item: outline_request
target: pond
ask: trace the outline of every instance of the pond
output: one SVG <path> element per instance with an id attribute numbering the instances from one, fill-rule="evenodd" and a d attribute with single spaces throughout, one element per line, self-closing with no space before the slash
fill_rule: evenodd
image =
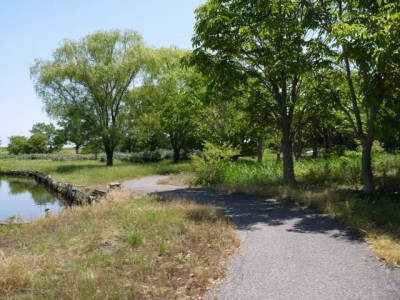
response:
<path id="1" fill-rule="evenodd" d="M 51 194 L 42 186 L 41 186 L 31 179 L 27 179 L 4 177 L 0 177 L 0 221 L 6 221 L 11 218 L 15 218 L 19 221 L 30 221 L 42 218 L 45 216 L 45 210 L 49 209 L 53 212 L 59 212 L 64 206 L 63 202 Z"/>

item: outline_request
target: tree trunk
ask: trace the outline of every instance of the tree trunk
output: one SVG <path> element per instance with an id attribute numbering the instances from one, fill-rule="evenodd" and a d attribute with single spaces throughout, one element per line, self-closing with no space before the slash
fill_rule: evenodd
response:
<path id="1" fill-rule="evenodd" d="M 179 163 L 180 155 L 180 148 L 174 147 L 173 150 L 173 162 L 175 163 Z"/>
<path id="2" fill-rule="evenodd" d="M 295 182 L 294 166 L 293 153 L 292 142 L 290 138 L 289 137 L 289 133 L 287 132 L 283 132 L 282 144 L 283 160 L 283 179 L 285 183 L 291 183 Z"/>
<path id="3" fill-rule="evenodd" d="M 183 148 L 185 140 L 185 133 L 179 132 L 172 132 L 168 135 L 170 135 L 170 139 L 171 145 L 173 149 L 173 161 L 174 163 L 178 163 L 180 158 L 180 150 Z"/>
<path id="4" fill-rule="evenodd" d="M 318 158 L 318 142 L 315 141 L 313 144 L 312 149 L 312 156 L 314 159 Z"/>
<path id="5" fill-rule="evenodd" d="M 331 137 L 330 133 L 325 133 L 324 137 L 325 147 L 325 155 L 326 157 L 330 157 L 331 153 L 332 153 L 332 149 L 330 148 L 332 148 Z"/>
<path id="6" fill-rule="evenodd" d="M 303 131 L 299 130 L 296 136 L 297 137 L 297 141 L 298 142 L 294 143 L 294 152 L 296 161 L 299 161 L 302 155 L 303 149 L 302 132 Z"/>
<path id="7" fill-rule="evenodd" d="M 366 193 L 372 193 L 374 190 L 374 181 L 372 169 L 372 160 L 371 156 L 372 150 L 372 141 L 371 141 L 367 139 L 363 139 L 362 142 L 362 178 L 363 186 L 362 191 Z"/>
<path id="8" fill-rule="evenodd" d="M 114 150 L 113 149 L 109 149 L 107 150 L 106 151 L 106 165 L 108 166 L 112 166 L 113 164 L 113 154 Z"/>
<path id="9" fill-rule="evenodd" d="M 265 135 L 261 134 L 257 137 L 257 161 L 261 163 L 262 161 L 263 163 L 263 159 L 264 143 L 264 136 Z"/>
<path id="10" fill-rule="evenodd" d="M 104 141 L 103 139 L 104 148 L 106 155 L 106 165 L 108 166 L 112 166 L 113 164 L 113 155 L 115 147 L 115 145 L 113 148 L 112 144 L 108 138 L 107 137 Z"/>

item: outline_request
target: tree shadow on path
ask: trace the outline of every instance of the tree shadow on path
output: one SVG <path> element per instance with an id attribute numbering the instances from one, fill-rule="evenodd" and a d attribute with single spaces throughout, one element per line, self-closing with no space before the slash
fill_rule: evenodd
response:
<path id="1" fill-rule="evenodd" d="M 188 188 L 162 192 L 152 193 L 167 198 L 179 198 L 191 200 L 203 204 L 210 204 L 222 208 L 225 212 L 233 221 L 239 230 L 249 230 L 253 231 L 258 230 L 258 226 L 285 226 L 287 232 L 292 233 L 299 233 L 322 234 L 328 235 L 334 238 L 339 238 L 351 242 L 361 243 L 361 239 L 356 234 L 332 219 L 325 215 L 320 214 L 313 210 L 308 208 L 303 208 L 293 202 L 287 201 L 278 201 L 271 199 L 265 199 L 252 196 L 236 194 L 229 194 L 203 189 L 192 189 Z"/>

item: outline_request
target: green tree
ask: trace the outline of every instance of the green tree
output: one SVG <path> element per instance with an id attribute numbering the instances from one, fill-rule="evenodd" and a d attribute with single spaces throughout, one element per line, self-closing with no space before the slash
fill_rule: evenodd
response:
<path id="1" fill-rule="evenodd" d="M 398 50 L 399 40 L 399 16 L 399 3 L 390 1 L 360 1 L 344 0 L 334 2 L 334 8 L 337 13 L 333 15 L 333 21 L 327 30 L 337 53 L 337 60 L 347 81 L 347 97 L 340 97 L 340 92 L 336 90 L 335 100 L 347 117 L 362 147 L 362 171 L 363 191 L 369 193 L 374 191 L 374 181 L 371 159 L 372 146 L 377 134 L 377 120 L 383 108 L 395 103 L 394 91 L 398 86 L 398 74 L 400 54 Z"/>
<path id="2" fill-rule="evenodd" d="M 153 51 L 152 67 L 152 71 L 146 74 L 143 85 L 139 89 L 135 90 L 131 98 L 132 100 L 129 104 L 129 117 L 125 118 L 124 125 L 125 128 L 124 133 L 123 143 L 121 146 L 121 150 L 130 152 L 135 151 L 153 150 L 169 147 L 170 143 L 161 125 L 161 119 L 160 115 L 163 105 L 154 94 L 156 84 L 155 79 L 157 73 L 155 59 L 156 55 Z"/>
<path id="3" fill-rule="evenodd" d="M 24 136 L 11 136 L 10 138 L 9 136 L 8 152 L 11 154 L 16 155 L 20 154 L 29 153 L 30 151 L 30 146 L 28 140 L 29 139 Z"/>
<path id="4" fill-rule="evenodd" d="M 184 148 L 190 138 L 196 135 L 198 125 L 200 121 L 199 114 L 201 105 L 199 97 L 202 82 L 199 74 L 192 68 L 184 68 L 181 62 L 182 58 L 189 53 L 176 48 L 161 48 L 155 54 L 155 64 L 154 75 L 149 78 L 148 83 L 148 88 L 151 105 L 150 106 L 152 114 L 156 114 L 159 119 L 161 128 L 168 137 L 173 150 L 173 159 L 175 163 L 179 162 L 181 150 Z"/>
<path id="5" fill-rule="evenodd" d="M 55 128 L 54 124 L 35 123 L 32 128 L 30 132 L 32 133 L 31 137 L 29 138 L 29 142 L 34 150 L 33 149 L 33 153 L 51 153 L 55 151 L 61 150 L 64 145 L 64 140 L 61 131 Z"/>
<path id="6" fill-rule="evenodd" d="M 37 131 L 39 132 L 35 132 L 29 137 L 28 142 L 29 149 L 24 153 L 49 153 L 48 148 L 48 141 L 47 137 L 44 133 Z"/>
<path id="7" fill-rule="evenodd" d="M 63 141 L 63 143 L 73 143 L 75 148 L 75 153 L 79 155 L 79 150 L 83 147 L 89 142 L 91 137 L 90 130 L 90 126 L 85 119 L 82 119 L 82 113 L 75 109 L 71 109 L 65 116 L 60 116 L 58 123 L 61 129 L 59 131 L 59 139 Z"/>
<path id="8" fill-rule="evenodd" d="M 284 159 L 283 177 L 286 182 L 295 181 L 292 143 L 295 132 L 292 125 L 294 116 L 297 112 L 297 105 L 301 91 L 302 77 L 314 69 L 321 60 L 320 50 L 322 46 L 319 41 L 318 22 L 318 4 L 313 1 L 291 1 L 277 0 L 269 1 L 247 0 L 210 0 L 196 10 L 196 17 L 195 34 L 193 38 L 194 50 L 189 61 L 195 64 L 205 73 L 211 75 L 214 71 L 215 80 L 222 81 L 231 88 L 236 88 L 231 84 L 239 81 L 246 82 L 250 79 L 264 92 L 270 94 L 264 101 L 273 100 L 273 104 L 278 115 L 282 138 L 281 142 Z M 253 97 L 254 101 L 259 101 L 258 97 Z M 313 29 L 315 34 L 309 34 Z"/>
<path id="9" fill-rule="evenodd" d="M 101 138 L 107 159 L 107 165 L 111 166 L 113 162 L 113 153 L 121 138 L 121 134 L 123 118 L 128 113 L 126 104 L 131 91 L 135 88 L 140 75 L 144 70 L 146 62 L 146 54 L 147 50 L 139 34 L 132 31 L 120 31 L 116 30 L 107 32 L 100 31 L 85 37 L 78 41 L 66 40 L 53 54 L 53 60 L 36 60 L 35 64 L 31 69 L 31 74 L 35 81 L 35 87 L 38 94 L 43 100 L 47 113 L 53 117 L 66 120 L 71 113 L 71 109 L 75 109 L 81 116 L 94 138 Z"/>
<path id="10" fill-rule="evenodd" d="M 241 121 L 244 119 L 244 114 L 241 112 L 236 104 L 230 101 L 225 101 L 222 99 L 218 99 L 218 95 L 216 93 L 212 102 L 210 103 L 205 103 L 200 113 L 201 119 L 201 129 L 206 140 L 211 142 L 217 146 L 225 143 L 234 144 L 237 142 L 237 136 L 240 130 Z"/>

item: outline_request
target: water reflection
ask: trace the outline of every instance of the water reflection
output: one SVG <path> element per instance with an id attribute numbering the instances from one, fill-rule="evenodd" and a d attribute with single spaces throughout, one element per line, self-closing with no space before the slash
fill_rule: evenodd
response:
<path id="1" fill-rule="evenodd" d="M 0 177 L 0 221 L 8 220 L 11 217 L 16 217 L 25 221 L 28 221 L 44 217 L 44 210 L 48 208 L 53 211 L 59 211 L 63 206 L 62 201 L 46 191 L 45 188 L 37 184 L 34 180 L 17 178 L 12 178 Z"/>

